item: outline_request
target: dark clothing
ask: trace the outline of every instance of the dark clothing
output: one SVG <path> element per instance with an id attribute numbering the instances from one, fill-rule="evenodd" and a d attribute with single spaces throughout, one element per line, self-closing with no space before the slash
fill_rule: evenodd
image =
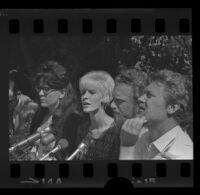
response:
<path id="1" fill-rule="evenodd" d="M 76 149 L 76 145 L 77 133 L 78 128 L 81 123 L 82 119 L 81 116 L 75 113 L 73 113 L 69 115 L 69 116 L 66 120 L 64 124 L 63 130 L 63 134 L 62 134 L 61 138 L 63 138 L 67 140 L 69 145 L 68 146 L 66 149 L 61 151 L 59 160 L 63 160 L 68 156 L 73 153 Z"/>
<path id="2" fill-rule="evenodd" d="M 56 155 L 57 160 L 63 160 L 69 155 L 76 149 L 76 145 L 75 145 L 77 134 L 78 127 L 80 124 L 82 119 L 81 115 L 76 112 L 72 111 L 67 112 L 69 113 L 63 113 L 63 115 L 61 116 L 55 117 L 55 115 L 52 119 L 52 124 L 51 126 L 52 132 L 56 138 L 56 142 L 58 143 L 60 139 L 66 139 L 68 142 L 68 147 L 60 152 L 59 151 Z M 47 112 L 47 110 L 43 108 L 40 108 L 36 114 L 32 122 L 31 131 L 33 133 L 35 133 L 37 129 L 41 124 Z"/>
<path id="3" fill-rule="evenodd" d="M 114 123 L 113 124 L 113 125 L 102 134 L 100 138 L 96 139 L 94 139 L 89 131 L 88 132 L 89 127 L 89 123 L 88 123 L 81 125 L 78 131 L 78 135 L 77 142 L 79 144 L 82 142 L 87 143 L 88 147 L 87 147 L 81 152 L 77 155 L 77 159 L 82 160 L 117 160 L 119 159 L 120 141 L 120 130 L 119 126 Z"/>
<path id="4" fill-rule="evenodd" d="M 31 134 L 35 133 L 38 127 L 42 125 L 41 124 L 45 116 L 48 112 L 48 109 L 39 107 L 39 108 L 35 114 L 32 120 L 32 122 L 30 128 L 30 134 Z"/>

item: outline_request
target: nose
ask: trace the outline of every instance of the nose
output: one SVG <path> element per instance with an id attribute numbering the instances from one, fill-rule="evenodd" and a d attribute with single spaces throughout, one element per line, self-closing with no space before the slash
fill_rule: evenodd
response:
<path id="1" fill-rule="evenodd" d="M 44 96 L 44 93 L 42 89 L 40 89 L 39 94 L 39 96 Z"/>
<path id="2" fill-rule="evenodd" d="M 117 109 L 117 107 L 114 101 L 112 101 L 111 104 L 112 105 L 110 105 L 113 110 Z"/>
<path id="3" fill-rule="evenodd" d="M 145 103 L 146 101 L 146 97 L 147 99 L 146 94 L 144 94 L 138 98 L 138 102 L 141 103 Z"/>
<path id="4" fill-rule="evenodd" d="M 82 100 L 83 100 L 87 99 L 89 94 L 87 90 L 83 95 L 82 93 Z"/>

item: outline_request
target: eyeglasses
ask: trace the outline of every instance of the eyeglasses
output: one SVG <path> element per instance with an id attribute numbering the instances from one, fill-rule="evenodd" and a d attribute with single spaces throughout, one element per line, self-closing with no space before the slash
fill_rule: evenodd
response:
<path id="1" fill-rule="evenodd" d="M 42 90 L 44 94 L 44 96 L 46 96 L 52 92 L 56 90 L 57 89 L 52 89 L 48 87 L 41 87 L 43 88 L 39 87 L 37 88 L 36 89 L 36 90 L 38 93 Z"/>

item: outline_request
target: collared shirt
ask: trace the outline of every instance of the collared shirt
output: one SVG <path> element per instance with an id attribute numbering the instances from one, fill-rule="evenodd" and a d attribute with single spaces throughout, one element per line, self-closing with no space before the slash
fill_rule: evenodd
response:
<path id="1" fill-rule="evenodd" d="M 187 133 L 182 130 L 180 126 L 177 126 L 172 129 L 153 142 L 150 141 L 150 135 L 149 131 L 144 133 L 138 140 L 134 147 L 130 148 L 129 150 L 129 154 L 130 154 L 130 150 L 132 154 L 124 158 L 126 160 L 166 160 L 175 159 L 179 160 L 182 159 L 192 160 L 193 158 L 193 143 L 191 139 Z M 120 159 L 123 160 L 123 158 Z"/>

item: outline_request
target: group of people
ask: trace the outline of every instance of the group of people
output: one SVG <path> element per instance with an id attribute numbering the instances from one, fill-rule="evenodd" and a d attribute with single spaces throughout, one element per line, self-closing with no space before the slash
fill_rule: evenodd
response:
<path id="1" fill-rule="evenodd" d="M 35 84 L 39 97 L 39 103 L 35 102 L 25 95 L 16 90 L 15 81 L 13 78 L 13 72 L 10 73 L 9 94 L 10 110 L 9 115 L 10 127 L 10 146 L 38 132 L 42 132 L 40 138 L 33 142 L 25 156 L 27 160 L 39 160 L 56 146 L 62 138 L 68 140 L 68 147 L 56 153 L 51 160 L 67 160 L 70 155 L 84 142 L 84 147 L 79 150 L 72 160 L 130 160 L 193 159 L 193 143 L 185 128 L 180 125 L 179 119 L 187 107 L 189 94 L 186 85 L 186 81 L 183 75 L 169 70 L 161 70 L 151 75 L 139 70 L 131 69 L 120 71 L 114 79 L 108 72 L 100 70 L 91 71 L 82 76 L 79 80 L 79 93 L 77 93 L 70 78 L 69 72 L 61 65 L 53 60 L 42 64 L 35 78 Z"/>

